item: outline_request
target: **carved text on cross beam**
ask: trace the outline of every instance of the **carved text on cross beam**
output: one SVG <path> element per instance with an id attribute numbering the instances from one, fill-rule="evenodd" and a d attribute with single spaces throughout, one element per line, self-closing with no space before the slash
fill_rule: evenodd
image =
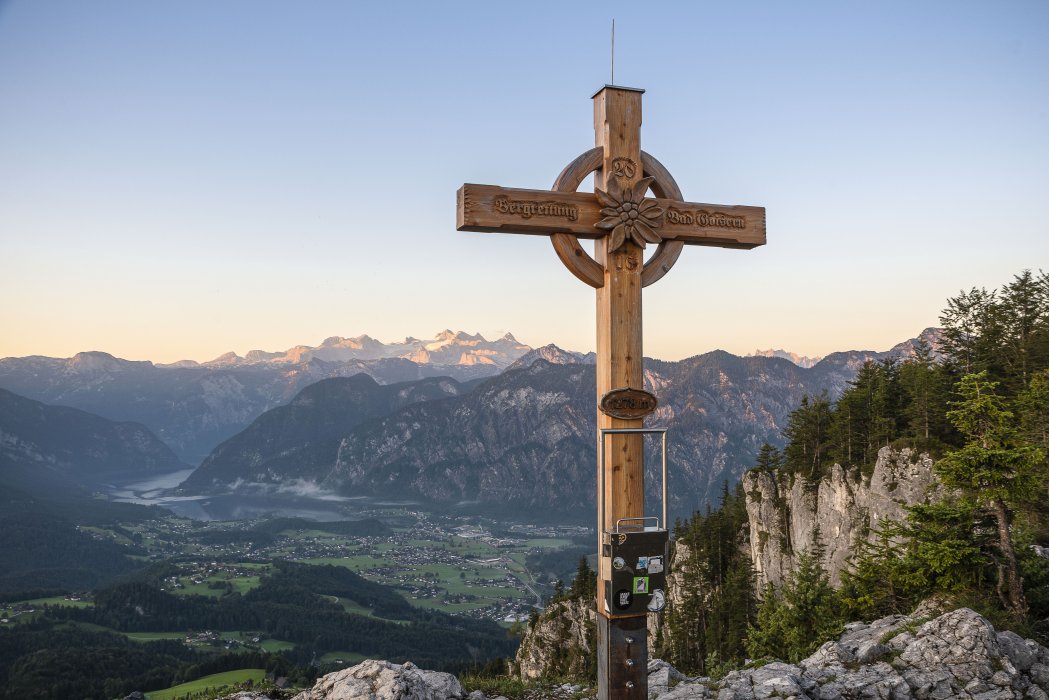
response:
<path id="1" fill-rule="evenodd" d="M 505 196 L 495 197 L 493 206 L 498 213 L 516 215 L 524 219 L 529 219 L 534 215 L 542 216 L 561 217 L 573 222 L 579 218 L 579 211 L 577 207 L 557 201 L 543 201 L 539 202 L 522 200 L 515 200 Z"/>
<path id="2" fill-rule="evenodd" d="M 691 211 L 684 211 L 669 207 L 666 212 L 666 221 L 673 224 L 692 225 L 699 227 L 709 227 L 744 229 L 748 226 L 746 216 L 734 216 L 717 211 L 711 212 L 705 210 Z"/>

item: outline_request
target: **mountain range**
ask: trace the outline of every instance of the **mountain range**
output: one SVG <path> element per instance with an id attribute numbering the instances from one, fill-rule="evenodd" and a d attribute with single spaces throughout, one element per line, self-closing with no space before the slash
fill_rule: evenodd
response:
<path id="1" fill-rule="evenodd" d="M 447 331 L 422 345 L 430 365 L 403 357 L 374 357 L 390 347 L 366 338 L 330 339 L 316 348 L 216 360 L 211 363 L 163 365 L 123 360 L 89 351 L 66 360 L 36 357 L 0 359 L 0 385 L 33 398 L 4 394 L 12 409 L 0 414 L 0 432 L 7 444 L 36 445 L 22 418 L 48 409 L 32 399 L 72 404 L 101 415 L 99 432 L 118 435 L 130 417 L 140 421 L 134 442 L 147 454 L 159 455 L 165 443 L 176 451 L 154 461 L 172 471 L 183 467 L 187 450 L 206 450 L 207 456 L 181 488 L 184 493 L 217 493 L 249 489 L 291 488 L 418 498 L 440 503 L 480 502 L 499 507 L 562 512 L 591 506 L 593 495 L 595 412 L 594 356 L 549 346 L 529 350 L 508 335 L 491 344 L 481 337 Z M 660 405 L 648 424 L 669 428 L 672 508 L 686 513 L 717 493 L 721 483 L 738 479 L 764 441 L 779 443 L 786 418 L 804 395 L 838 394 L 865 361 L 912 354 L 918 338 L 883 352 L 856 351 L 833 353 L 807 369 L 780 357 L 739 357 L 719 350 L 676 362 L 645 359 L 645 386 L 659 397 Z M 39 446 L 55 465 L 63 455 L 92 454 L 89 446 L 62 447 L 62 441 L 76 431 L 58 430 L 55 445 Z M 929 328 L 919 338 L 935 345 L 938 332 Z M 450 368 L 460 369 L 459 375 L 429 376 Z M 464 365 L 432 364 L 455 357 Z M 87 461 L 83 474 L 101 468 Z M 140 467 L 155 464 L 139 454 Z M 32 450 L 21 449 L 20 464 Z M 659 468 L 653 453 L 648 468 Z M 414 345 L 410 338 L 398 350 Z"/>
<path id="2" fill-rule="evenodd" d="M 383 384 L 445 375 L 463 381 L 497 374 L 531 349 L 508 334 L 492 342 L 480 336 L 445 330 L 429 341 L 408 338 L 403 342 L 386 345 L 365 335 L 354 338 L 330 337 L 317 347 L 297 346 L 284 352 L 251 351 L 244 357 L 229 353 L 204 364 L 185 360 L 170 364 L 123 360 L 101 351 L 81 352 L 71 358 L 28 357 L 0 359 L 0 387 L 37 401 L 74 407 L 117 421 L 137 421 L 143 423 L 173 449 L 180 459 L 196 465 L 220 443 L 243 429 L 265 411 L 290 401 L 301 389 L 322 379 L 366 373 Z"/>
<path id="3" fill-rule="evenodd" d="M 498 507 L 502 512 L 586 512 L 593 504 L 595 462 L 595 387 L 593 357 L 546 346 L 526 353 L 503 374 L 471 383 L 427 380 L 384 386 L 367 377 L 333 378 L 307 387 L 288 405 L 266 413 L 240 433 L 217 447 L 181 487 L 183 493 L 221 493 L 240 490 L 295 489 L 418 499 L 447 504 L 470 502 Z M 719 350 L 677 362 L 645 360 L 645 386 L 659 397 L 660 406 L 647 423 L 668 428 L 672 510 L 686 514 L 717 494 L 722 482 L 733 482 L 750 466 L 762 442 L 781 444 L 784 421 L 804 395 L 839 394 L 864 361 L 911 354 L 917 338 L 885 352 L 837 352 L 806 369 L 781 358 L 739 357 Z M 653 449 L 647 460 L 649 486 L 653 497 L 658 486 L 658 459 Z"/>
<path id="4" fill-rule="evenodd" d="M 483 365 L 502 370 L 531 348 L 518 342 L 510 332 L 495 341 L 489 341 L 479 334 L 471 335 L 461 331 L 457 332 L 445 329 L 428 341 L 407 336 L 404 341 L 385 344 L 365 334 L 353 338 L 329 337 L 316 347 L 299 345 L 282 352 L 250 351 L 243 358 L 231 351 L 203 365 L 213 367 L 224 367 L 266 364 L 281 365 L 299 365 L 315 360 L 331 363 L 388 359 L 403 359 L 420 365 L 465 366 Z M 187 367 L 200 366 L 197 362 L 184 360 L 167 366 Z"/>

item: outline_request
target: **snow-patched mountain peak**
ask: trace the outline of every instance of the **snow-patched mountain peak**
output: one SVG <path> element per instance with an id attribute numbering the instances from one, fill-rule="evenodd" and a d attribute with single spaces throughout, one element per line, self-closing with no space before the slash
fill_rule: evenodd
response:
<path id="1" fill-rule="evenodd" d="M 339 336 L 328 337 L 318 346 L 298 345 L 283 352 L 251 351 L 242 359 L 234 353 L 228 353 L 205 364 L 211 366 L 222 366 L 267 364 L 305 366 L 318 362 L 341 364 L 362 361 L 373 361 L 398 358 L 412 361 L 418 364 L 471 366 L 489 365 L 502 370 L 532 348 L 520 343 L 509 333 L 496 341 L 488 341 L 483 335 L 445 329 L 437 334 L 433 339 L 425 340 L 409 336 L 402 342 L 384 343 L 366 334 L 350 338 Z"/>
<path id="2" fill-rule="evenodd" d="M 350 338 L 346 338 L 339 336 L 333 336 L 326 339 L 322 342 L 320 347 L 338 347 L 359 349 L 370 346 L 384 345 L 366 334 L 363 334 L 358 336 Z"/>
<path id="3" fill-rule="evenodd" d="M 748 356 L 752 356 L 773 357 L 785 359 L 803 368 L 811 368 L 823 358 L 818 356 L 814 357 L 803 356 L 796 353 L 786 351 L 782 349 L 770 349 L 764 350 L 756 350 Z"/>

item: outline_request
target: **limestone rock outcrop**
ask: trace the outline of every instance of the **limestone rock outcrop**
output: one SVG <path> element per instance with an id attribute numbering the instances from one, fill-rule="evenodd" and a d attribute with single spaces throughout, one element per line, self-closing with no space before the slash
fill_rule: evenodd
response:
<path id="1" fill-rule="evenodd" d="M 730 673 L 716 685 L 707 679 L 687 680 L 657 696 L 659 700 L 677 700 L 685 698 L 716 698 L 720 700 L 755 700 L 774 697 L 819 700 L 838 700 L 868 698 L 935 700 L 999 700 L 1016 699 L 1044 700 L 1049 697 L 1049 649 L 1009 631 L 997 632 L 988 620 L 964 607 L 926 621 L 921 608 L 910 616 L 892 616 L 869 623 L 850 623 L 838 640 L 828 642 L 798 664 L 778 662 Z"/>
<path id="2" fill-rule="evenodd" d="M 596 614 L 594 601 L 588 598 L 562 601 L 550 606 L 530 628 L 523 638 L 513 663 L 515 674 L 525 681 L 554 676 L 585 677 L 589 666 L 595 660 Z"/>
<path id="3" fill-rule="evenodd" d="M 768 583 L 778 587 L 794 567 L 798 555 L 811 546 L 817 528 L 825 551 L 824 563 L 833 586 L 839 585 L 841 572 L 859 539 L 869 537 L 876 527 L 886 520 L 904 520 L 907 506 L 928 502 L 938 496 L 941 488 L 932 470 L 932 458 L 909 449 L 895 450 L 887 447 L 880 450 L 872 475 L 868 477 L 856 471 L 848 471 L 835 463 L 830 474 L 815 485 L 799 475 L 756 470 L 746 473 L 743 478 L 750 532 L 751 556 L 759 591 Z"/>
<path id="4" fill-rule="evenodd" d="M 367 660 L 356 666 L 326 675 L 317 680 L 312 688 L 296 695 L 292 700 L 460 700 L 466 696 L 457 678 L 451 674 L 420 669 L 409 662 L 401 665 L 379 660 Z"/>

